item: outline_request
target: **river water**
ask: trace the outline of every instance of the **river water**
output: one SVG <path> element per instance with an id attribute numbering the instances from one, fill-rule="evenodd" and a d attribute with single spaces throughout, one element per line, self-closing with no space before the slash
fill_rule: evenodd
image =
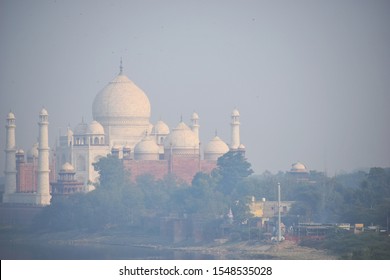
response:
<path id="1" fill-rule="evenodd" d="M 180 250 L 173 250 L 153 248 L 132 246 L 114 245 L 70 245 L 48 244 L 36 244 L 32 243 L 24 244 L 0 241 L 0 259 L 5 260 L 130 260 L 145 259 L 168 260 L 204 260 L 215 259 L 213 255 L 208 255 L 195 252 L 187 252 Z"/>

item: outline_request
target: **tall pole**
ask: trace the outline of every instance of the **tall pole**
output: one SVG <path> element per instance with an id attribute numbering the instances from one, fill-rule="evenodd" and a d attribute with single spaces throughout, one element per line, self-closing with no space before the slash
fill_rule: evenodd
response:
<path id="1" fill-rule="evenodd" d="M 280 188 L 280 183 L 278 183 L 278 242 L 281 242 L 281 213 L 280 209 L 281 205 L 281 201 Z"/>

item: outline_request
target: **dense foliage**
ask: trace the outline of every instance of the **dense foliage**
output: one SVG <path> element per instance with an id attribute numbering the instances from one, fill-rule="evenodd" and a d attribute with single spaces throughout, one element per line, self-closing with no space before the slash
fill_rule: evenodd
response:
<path id="1" fill-rule="evenodd" d="M 336 176 L 330 178 L 319 172 L 310 172 L 304 180 L 297 178 L 290 174 L 280 172 L 274 175 L 269 172 L 259 175 L 252 175 L 251 166 L 241 153 L 229 152 L 218 160 L 216 169 L 210 174 L 197 173 L 190 185 L 182 183 L 173 177 L 168 176 L 162 180 L 156 180 L 150 175 L 139 176 L 135 182 L 130 180 L 130 174 L 124 169 L 120 160 L 111 156 L 102 159 L 94 165 L 100 176 L 100 180 L 93 192 L 53 198 L 50 206 L 46 208 L 37 219 L 35 225 L 40 229 L 59 231 L 74 229 L 98 230 L 110 227 L 126 226 L 139 229 L 145 226 L 145 219 L 155 219 L 155 228 L 159 226 L 159 219 L 163 217 L 195 218 L 203 221 L 206 229 L 212 237 L 222 224 L 230 223 L 237 232 L 246 226 L 251 216 L 248 205 L 252 195 L 258 199 L 277 200 L 277 183 L 280 182 L 282 187 L 282 200 L 294 202 L 290 212 L 281 219 L 288 226 L 304 222 L 343 223 L 371 225 L 378 225 L 382 228 L 388 228 L 390 212 L 390 169 L 372 168 L 367 172 L 360 171 Z M 362 248 L 354 251 L 350 249 L 338 253 L 354 258 L 368 258 L 368 254 L 377 258 L 385 256 L 374 248 L 387 248 L 385 243 L 379 246 L 382 237 L 377 237 L 368 248 L 358 245 Z M 334 244 L 360 244 L 365 237 L 355 237 L 351 240 L 344 236 L 334 236 Z M 253 234 L 246 229 L 236 236 L 241 239 L 246 231 L 249 239 L 253 236 L 262 236 L 258 229 Z M 230 210 L 234 216 L 233 220 L 228 217 Z M 329 244 L 316 245 L 333 247 Z"/>
<path id="2" fill-rule="evenodd" d="M 89 193 L 53 198 L 50 206 L 46 208 L 36 222 L 37 227 L 52 230 L 83 229 L 82 228 L 95 230 L 115 226 L 142 226 L 144 218 L 173 216 L 180 217 L 193 217 L 202 219 L 206 222 L 224 219 L 231 208 L 234 213 L 237 223 L 250 217 L 247 199 L 249 193 L 245 179 L 253 172 L 250 168 L 250 164 L 246 160 L 241 153 L 229 152 L 218 161 L 217 168 L 212 174 L 199 173 L 194 177 L 191 185 L 182 184 L 172 176 L 168 176 L 162 180 L 156 180 L 150 175 L 144 175 L 137 178 L 136 182 L 130 181 L 130 174 L 124 169 L 120 160 L 112 156 L 100 159 L 94 166 L 100 177 L 95 190 Z"/>

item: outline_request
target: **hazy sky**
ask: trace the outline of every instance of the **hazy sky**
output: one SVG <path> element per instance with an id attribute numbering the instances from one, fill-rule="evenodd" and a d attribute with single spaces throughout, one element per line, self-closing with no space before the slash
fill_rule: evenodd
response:
<path id="1" fill-rule="evenodd" d="M 124 73 L 148 94 L 152 108 L 152 124 L 161 118 L 171 127 L 177 126 L 181 116 L 188 123 L 193 110 L 199 113 L 201 141 L 204 145 L 214 136 L 216 128 L 223 141 L 230 142 L 230 113 L 236 106 L 241 114 L 241 142 L 247 147 L 247 157 L 256 173 L 287 171 L 295 161 L 302 161 L 311 169 L 320 171 L 327 170 L 330 176 L 342 170 L 349 171 L 355 168 L 377 166 L 390 167 L 390 1 L 244 1 L 211 0 L 201 1 L 75 1 L 40 1 L 0 0 L 0 114 L 1 118 L 0 141 L 0 168 L 4 171 L 5 121 L 7 113 L 11 110 L 16 114 L 18 147 L 28 150 L 38 137 L 38 114 L 43 105 L 48 110 L 50 123 L 50 144 L 53 148 L 60 131 L 64 132 L 69 123 L 73 129 L 83 118 L 90 123 L 92 119 L 92 103 L 96 94 L 119 73 L 119 57 L 123 57 Z"/>

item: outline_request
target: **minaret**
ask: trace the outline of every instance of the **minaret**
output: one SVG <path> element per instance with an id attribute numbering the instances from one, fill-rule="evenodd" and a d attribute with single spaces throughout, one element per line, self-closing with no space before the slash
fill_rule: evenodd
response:
<path id="1" fill-rule="evenodd" d="M 191 120 L 191 128 L 194 133 L 196 136 L 198 140 L 199 143 L 199 117 L 197 113 L 195 111 L 192 115 Z"/>
<path id="2" fill-rule="evenodd" d="M 39 120 L 39 143 L 38 152 L 39 150 L 38 159 L 38 167 L 37 190 L 37 204 L 42 205 L 49 205 L 51 197 L 50 192 L 49 171 L 50 173 L 49 166 L 49 157 L 48 134 L 48 115 L 47 110 L 43 108 L 40 113 Z"/>
<path id="3" fill-rule="evenodd" d="M 240 144 L 240 135 L 239 128 L 240 124 L 239 119 L 239 111 L 236 109 L 235 108 L 232 112 L 231 119 L 231 140 L 230 149 L 232 150 L 236 150 L 239 148 Z"/>
<path id="4" fill-rule="evenodd" d="M 6 155 L 5 170 L 5 187 L 3 199 L 3 203 L 12 202 L 10 195 L 16 193 L 16 162 L 15 129 L 16 127 L 15 122 L 15 118 L 14 113 L 10 112 L 7 117 L 6 132 L 6 147 L 5 151 Z"/>

